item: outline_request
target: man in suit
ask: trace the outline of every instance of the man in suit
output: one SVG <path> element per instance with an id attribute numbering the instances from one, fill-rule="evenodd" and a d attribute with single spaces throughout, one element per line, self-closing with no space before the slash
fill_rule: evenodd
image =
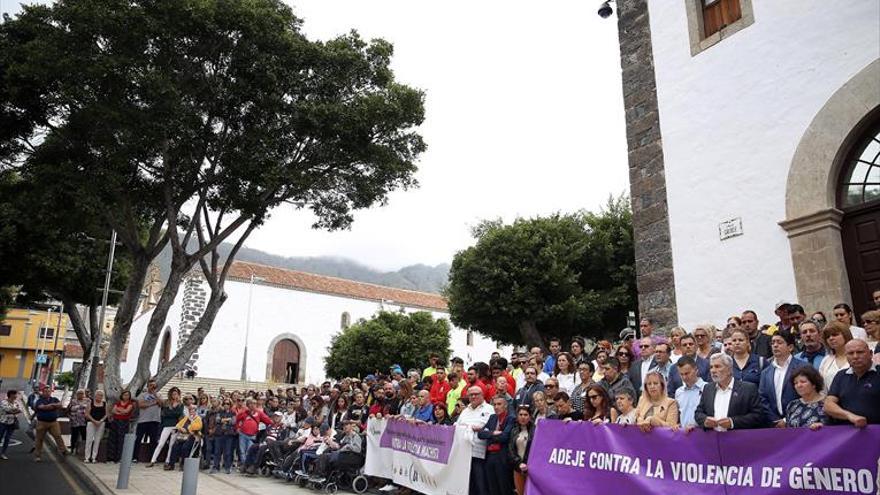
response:
<path id="1" fill-rule="evenodd" d="M 636 400 L 641 393 L 642 386 L 644 379 L 647 374 L 653 367 L 654 344 L 650 337 L 643 337 L 638 341 L 638 345 L 633 347 L 640 348 L 641 357 L 632 363 L 627 374 L 630 382 L 635 389 L 637 395 Z"/>
<path id="2" fill-rule="evenodd" d="M 788 403 L 799 398 L 791 382 L 791 376 L 792 372 L 808 363 L 793 356 L 795 341 L 794 335 L 786 331 L 778 331 L 771 338 L 771 349 L 773 357 L 769 365 L 762 371 L 759 386 L 759 393 L 763 409 L 767 420 L 777 427 L 785 427 L 785 414 Z"/>
<path id="3" fill-rule="evenodd" d="M 710 358 L 710 372 L 713 383 L 708 384 L 704 387 L 700 402 L 695 412 L 695 420 L 697 425 L 705 429 L 714 429 L 718 431 L 725 431 L 735 429 L 751 429 L 763 427 L 766 423 L 757 388 L 751 383 L 734 380 L 732 373 L 733 360 L 729 355 L 722 353 L 715 353 Z"/>

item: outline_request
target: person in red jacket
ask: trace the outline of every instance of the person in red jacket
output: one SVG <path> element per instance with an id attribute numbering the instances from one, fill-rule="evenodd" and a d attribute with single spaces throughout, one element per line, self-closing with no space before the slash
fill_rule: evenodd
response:
<path id="1" fill-rule="evenodd" d="M 433 404 L 446 404 L 447 393 L 451 390 L 451 386 L 447 379 L 445 367 L 441 365 L 435 366 L 435 372 L 433 376 L 433 383 L 430 390 L 430 399 Z"/>
<path id="2" fill-rule="evenodd" d="M 489 387 L 480 379 L 477 370 L 476 366 L 470 366 L 467 371 L 467 384 L 465 388 L 466 390 L 474 386 L 480 388 L 483 393 L 483 397 L 494 397 L 489 395 L 490 391 Z"/>
<path id="3" fill-rule="evenodd" d="M 236 417 L 236 423 L 239 434 L 239 443 L 240 459 L 244 460 L 248 449 L 253 443 L 259 430 L 259 423 L 261 422 L 267 425 L 272 425 L 272 420 L 261 410 L 257 409 L 256 401 L 249 397 L 246 402 L 246 409 L 238 413 Z"/>

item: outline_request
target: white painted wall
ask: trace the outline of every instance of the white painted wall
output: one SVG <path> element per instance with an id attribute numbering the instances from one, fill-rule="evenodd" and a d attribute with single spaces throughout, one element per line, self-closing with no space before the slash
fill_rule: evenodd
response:
<path id="1" fill-rule="evenodd" d="M 684 1 L 649 1 L 649 9 L 665 165 L 679 321 L 687 327 L 699 322 L 722 323 L 727 317 L 748 308 L 755 309 L 763 322 L 776 322 L 771 308 L 778 299 L 795 300 L 796 292 L 788 238 L 778 222 L 785 219 L 785 194 L 790 162 L 804 130 L 831 95 L 860 70 L 880 56 L 880 2 L 864 0 L 753 0 L 755 23 L 695 56 L 691 57 Z M 718 223 L 741 216 L 745 235 L 720 242 Z M 805 308 L 809 311 L 832 308 Z"/>
<path id="2" fill-rule="evenodd" d="M 300 363 L 306 367 L 306 382 L 310 383 L 324 380 L 324 361 L 332 336 L 340 331 L 342 312 L 349 312 L 352 324 L 359 319 L 372 317 L 381 308 L 377 302 L 254 284 L 248 345 L 247 373 L 249 380 L 265 381 L 269 346 L 274 338 L 281 334 L 294 334 L 306 345 L 301 350 Z M 249 282 L 227 281 L 225 289 L 229 297 L 218 314 L 213 327 L 199 351 L 198 374 L 203 377 L 231 379 L 239 379 L 245 343 Z M 492 352 L 499 350 L 509 356 L 510 347 L 500 348 L 492 341 L 475 333 L 473 346 L 466 346 L 466 331 L 453 327 L 451 338 L 453 355 L 462 357 L 467 364 L 480 360 L 487 361 Z M 132 324 L 131 341 L 138 345 L 129 347 L 129 361 L 122 366 L 122 377 L 126 382 L 134 375 L 137 356 L 152 310 L 142 316 Z M 172 353 L 177 349 L 177 332 L 181 311 L 182 294 L 179 294 L 165 323 L 172 328 Z M 151 363 L 151 371 L 156 372 L 159 348 L 158 344 Z M 433 311 L 434 318 L 449 318 L 447 313 Z M 396 304 L 385 308 L 395 312 L 400 306 Z M 420 311 L 416 308 L 405 307 L 406 312 Z"/>

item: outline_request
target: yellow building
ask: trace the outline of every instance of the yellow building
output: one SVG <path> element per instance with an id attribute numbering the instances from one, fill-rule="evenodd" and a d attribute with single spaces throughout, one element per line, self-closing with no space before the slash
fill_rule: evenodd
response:
<path id="1" fill-rule="evenodd" d="M 59 371 L 62 361 L 66 330 L 70 324 L 67 314 L 59 314 L 59 309 L 55 307 L 50 310 L 37 308 L 10 308 L 0 324 L 0 379 L 25 379 L 38 378 L 41 382 L 46 380 L 50 370 Z"/>

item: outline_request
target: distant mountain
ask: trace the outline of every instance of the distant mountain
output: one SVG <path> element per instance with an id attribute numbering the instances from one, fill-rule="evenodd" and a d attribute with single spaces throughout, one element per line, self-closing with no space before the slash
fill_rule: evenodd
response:
<path id="1" fill-rule="evenodd" d="M 311 273 L 399 288 L 426 292 L 439 293 L 447 283 L 450 264 L 444 263 L 434 266 L 419 264 L 408 266 L 392 272 L 383 272 L 363 265 L 349 259 L 338 257 L 285 257 L 246 247 L 242 247 L 237 256 L 237 260 L 253 262 L 280 268 L 291 269 Z M 170 247 L 166 247 L 156 260 L 165 280 L 171 259 Z M 225 257 L 231 249 L 231 245 L 225 243 L 220 246 L 220 254 Z"/>

